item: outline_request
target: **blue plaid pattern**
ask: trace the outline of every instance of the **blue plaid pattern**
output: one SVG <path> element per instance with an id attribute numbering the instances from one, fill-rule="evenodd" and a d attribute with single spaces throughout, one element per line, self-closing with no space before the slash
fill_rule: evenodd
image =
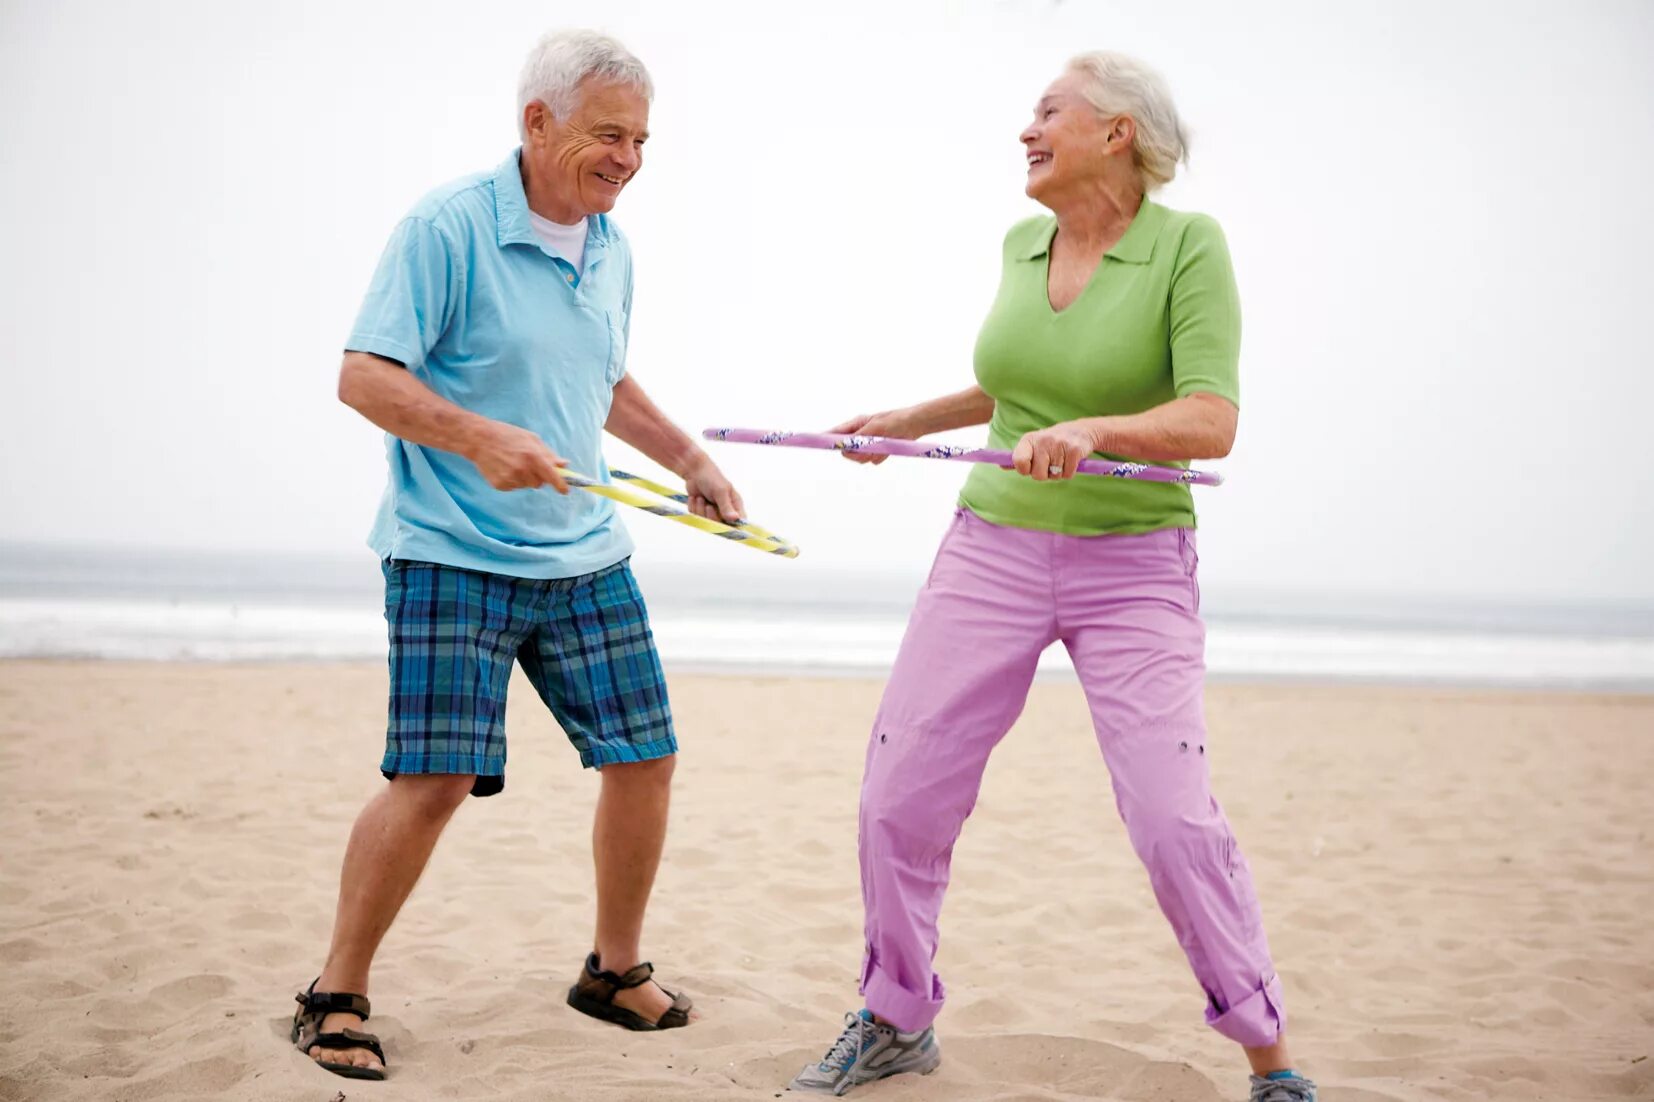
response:
<path id="1" fill-rule="evenodd" d="M 399 773 L 475 774 L 474 796 L 492 795 L 503 789 L 506 748 L 504 725 L 506 694 L 513 663 L 518 661 L 587 767 L 665 757 L 677 751 L 666 687 L 642 597 L 626 561 L 598 572 L 567 579 L 526 579 L 430 563 L 393 560 L 385 563 L 390 682 L 387 746 L 381 769 L 388 778 Z"/>

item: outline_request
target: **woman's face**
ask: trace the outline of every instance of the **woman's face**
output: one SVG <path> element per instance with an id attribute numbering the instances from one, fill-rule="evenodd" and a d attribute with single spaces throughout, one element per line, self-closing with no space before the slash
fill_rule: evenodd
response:
<path id="1" fill-rule="evenodd" d="M 1082 77 L 1070 71 L 1051 84 L 1035 106 L 1033 122 L 1019 135 L 1029 159 L 1025 194 L 1049 207 L 1066 195 L 1084 191 L 1103 176 L 1109 159 L 1129 150 L 1131 120 L 1123 115 L 1111 118 L 1100 115 L 1081 93 Z"/>

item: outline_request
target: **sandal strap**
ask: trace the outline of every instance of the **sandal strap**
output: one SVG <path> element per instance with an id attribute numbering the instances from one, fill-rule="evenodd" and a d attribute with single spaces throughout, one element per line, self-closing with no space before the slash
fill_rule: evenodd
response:
<path id="1" fill-rule="evenodd" d="M 306 1016 L 313 1014 L 324 1015 L 332 1013 L 352 1013 L 365 1021 L 370 1017 L 371 1003 L 365 995 L 351 993 L 315 992 L 313 982 L 309 990 L 296 996 L 296 1001 L 300 1003 Z"/>
<path id="2" fill-rule="evenodd" d="M 651 980 L 654 970 L 651 962 L 642 962 L 622 974 L 600 969 L 598 955 L 594 953 L 588 956 L 585 967 L 586 974 L 590 978 L 601 982 L 617 991 L 641 986 Z"/>
<path id="3" fill-rule="evenodd" d="M 657 1020 L 656 1025 L 657 1029 L 665 1029 L 681 1027 L 688 1025 L 690 1012 L 693 1007 L 693 1002 L 687 995 L 680 993 L 668 992 L 673 998 L 673 1003 Z"/>
<path id="4" fill-rule="evenodd" d="M 654 969 L 650 962 L 642 962 L 620 975 L 599 968 L 599 957 L 594 953 L 588 956 L 583 973 L 569 993 L 569 1004 L 591 1016 L 622 1024 L 633 1029 L 668 1029 L 689 1025 L 693 1002 L 687 995 L 661 988 L 672 1002 L 668 1009 L 652 1022 L 630 1010 L 616 1007 L 614 1001 L 619 991 L 641 986 L 653 979 Z M 598 1012 L 592 1009 L 593 1004 L 614 1009 Z"/>
<path id="5" fill-rule="evenodd" d="M 308 1054 L 311 1049 L 318 1048 L 330 1050 L 339 1050 L 359 1048 L 372 1052 L 382 1064 L 387 1063 L 379 1039 L 375 1035 L 349 1029 L 337 1032 L 319 1033 L 304 1040 L 304 1051 Z"/>

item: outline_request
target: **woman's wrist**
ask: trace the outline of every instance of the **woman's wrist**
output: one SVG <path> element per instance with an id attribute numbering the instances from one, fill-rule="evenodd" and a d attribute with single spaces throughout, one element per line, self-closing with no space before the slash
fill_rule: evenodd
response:
<path id="1" fill-rule="evenodd" d="M 896 435 L 909 439 L 915 439 L 937 430 L 932 423 L 932 419 L 925 414 L 924 403 L 891 411 L 887 416 L 900 428 Z"/>
<path id="2" fill-rule="evenodd" d="M 1092 452 L 1109 452 L 1118 450 L 1111 446 L 1113 442 L 1113 423 L 1115 419 L 1111 417 L 1094 417 L 1080 420 L 1079 424 L 1090 439 Z"/>

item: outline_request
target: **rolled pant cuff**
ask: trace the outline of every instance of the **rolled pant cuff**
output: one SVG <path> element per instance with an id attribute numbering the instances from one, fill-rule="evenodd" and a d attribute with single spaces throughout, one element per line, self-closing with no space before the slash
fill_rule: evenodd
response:
<path id="1" fill-rule="evenodd" d="M 1217 1013 L 1209 1005 L 1206 1012 L 1206 1023 L 1223 1036 L 1246 1047 L 1263 1047 L 1276 1044 L 1286 1024 L 1282 986 L 1277 975 L 1272 975 L 1264 986 L 1242 1001 L 1233 1005 L 1225 1012 Z"/>
<path id="2" fill-rule="evenodd" d="M 923 1030 L 932 1024 L 943 1007 L 945 992 L 939 977 L 932 976 L 932 994 L 928 999 L 905 988 L 871 961 L 864 969 L 860 991 L 864 998 L 867 1009 L 905 1033 Z"/>

